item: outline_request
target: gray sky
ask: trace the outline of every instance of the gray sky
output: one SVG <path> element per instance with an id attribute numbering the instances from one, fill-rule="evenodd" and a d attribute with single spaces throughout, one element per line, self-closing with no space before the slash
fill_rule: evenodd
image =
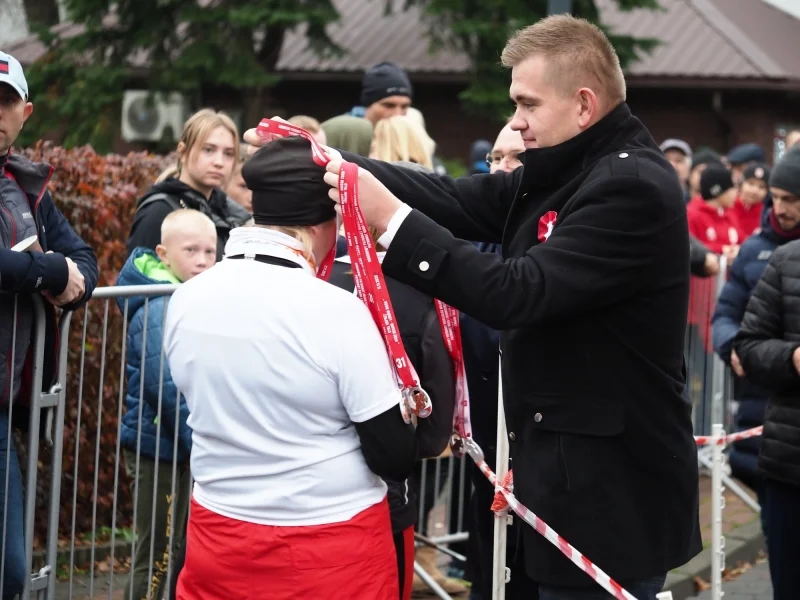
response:
<path id="1" fill-rule="evenodd" d="M 790 13 L 799 18 L 800 18 L 800 0 L 765 0 L 768 2 Z"/>

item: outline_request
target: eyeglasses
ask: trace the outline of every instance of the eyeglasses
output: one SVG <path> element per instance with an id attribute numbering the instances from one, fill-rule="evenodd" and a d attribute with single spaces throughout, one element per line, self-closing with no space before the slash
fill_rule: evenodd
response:
<path id="1" fill-rule="evenodd" d="M 523 164 L 522 158 L 523 156 L 523 151 L 511 151 L 510 153 L 504 154 L 498 152 L 494 153 L 488 153 L 485 158 L 487 165 L 491 166 L 494 165 L 498 165 L 505 159 L 508 166 L 515 168 Z"/>

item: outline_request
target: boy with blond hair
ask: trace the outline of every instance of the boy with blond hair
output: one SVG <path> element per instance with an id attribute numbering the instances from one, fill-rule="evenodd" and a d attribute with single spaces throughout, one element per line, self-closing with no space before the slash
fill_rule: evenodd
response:
<path id="1" fill-rule="evenodd" d="M 133 484 L 136 534 L 132 575 L 125 599 L 161 598 L 169 564 L 175 569 L 175 556 L 184 536 L 190 495 L 189 461 L 191 446 L 191 431 L 187 425 L 188 407 L 173 382 L 167 361 L 162 358 L 162 327 L 168 296 L 160 295 L 149 300 L 141 295 L 116 300 L 129 321 L 126 352 L 127 410 L 121 424 L 120 443 L 125 454 L 126 470 Z M 168 214 L 161 225 L 161 242 L 154 252 L 148 248 L 135 248 L 119 274 L 117 285 L 124 286 L 183 283 L 213 266 L 216 261 L 217 233 L 213 222 L 199 210 L 183 209 Z M 171 561 L 168 542 L 172 532 Z M 173 462 L 176 475 L 173 489 Z"/>

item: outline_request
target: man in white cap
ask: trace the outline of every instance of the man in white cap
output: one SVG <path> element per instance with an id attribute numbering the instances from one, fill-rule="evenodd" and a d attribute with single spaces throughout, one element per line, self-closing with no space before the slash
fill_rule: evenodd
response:
<path id="1" fill-rule="evenodd" d="M 23 496 L 20 466 L 9 430 L 13 404 L 19 400 L 23 372 L 34 329 L 34 311 L 28 295 L 39 292 L 52 305 L 71 311 L 89 299 L 97 281 L 97 263 L 93 252 L 79 237 L 55 206 L 47 188 L 53 170 L 50 165 L 32 162 L 10 151 L 24 124 L 33 111 L 22 66 L 13 56 L 0 51 L 0 205 L 0 280 L 0 301 L 0 363 L 9 367 L 0 369 L 0 455 L 8 458 L 0 462 L 0 503 L 7 508 L 0 519 L 0 535 L 5 542 L 3 570 L 0 574 L 3 598 L 13 597 L 22 591 L 30 573 L 26 565 L 23 529 Z M 41 367 L 43 389 L 49 389 L 56 377 L 55 346 L 57 330 L 54 310 L 47 304 L 44 363 Z M 13 412 L 15 425 L 26 426 L 18 418 L 27 418 L 28 410 L 17 408 Z M 15 294 L 22 294 L 15 305 Z"/>
<path id="2" fill-rule="evenodd" d="M 685 195 L 687 202 L 690 198 L 689 185 L 689 176 L 692 163 L 692 150 L 689 144 L 683 140 L 674 138 L 670 138 L 661 143 L 660 148 L 675 170 Z"/>

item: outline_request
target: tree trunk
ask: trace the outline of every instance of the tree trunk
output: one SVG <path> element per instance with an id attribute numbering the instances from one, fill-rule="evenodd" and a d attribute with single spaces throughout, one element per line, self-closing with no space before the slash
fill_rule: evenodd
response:
<path id="1" fill-rule="evenodd" d="M 280 111 L 271 92 L 271 87 L 262 86 L 257 88 L 248 89 L 244 93 L 244 129 L 255 127 L 263 117 L 269 117 L 276 116 Z M 256 56 L 257 61 L 265 73 L 273 75 L 279 58 L 286 32 L 284 27 L 274 27 L 265 29 L 263 43 Z"/>
<path id="2" fill-rule="evenodd" d="M 265 117 L 270 118 L 276 115 L 278 108 L 272 105 L 270 90 L 262 88 L 248 89 L 243 93 L 244 101 L 243 122 L 242 127 L 244 131 L 257 126 L 261 119 Z"/>
<path id="3" fill-rule="evenodd" d="M 29 29 L 33 29 L 33 25 L 48 27 L 56 26 L 60 21 L 57 0 L 23 0 L 24 7 L 28 23 Z"/>

